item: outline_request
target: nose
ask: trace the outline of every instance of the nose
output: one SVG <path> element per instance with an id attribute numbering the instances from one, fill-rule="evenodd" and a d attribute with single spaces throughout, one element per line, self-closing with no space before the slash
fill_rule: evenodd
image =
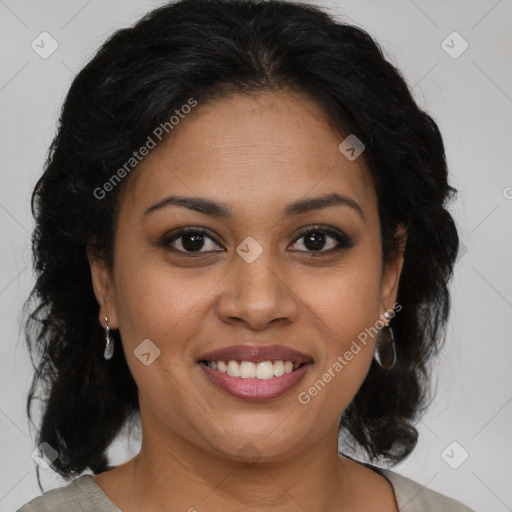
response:
<path id="1" fill-rule="evenodd" d="M 255 330 L 262 330 L 280 323 L 293 323 L 297 319 L 299 307 L 299 298 L 282 267 L 271 260 L 272 255 L 267 256 L 265 250 L 253 262 L 249 263 L 239 256 L 236 257 L 231 270 L 225 278 L 226 286 L 217 303 L 217 313 L 222 321 L 228 323 L 244 323 L 246 327 Z"/>

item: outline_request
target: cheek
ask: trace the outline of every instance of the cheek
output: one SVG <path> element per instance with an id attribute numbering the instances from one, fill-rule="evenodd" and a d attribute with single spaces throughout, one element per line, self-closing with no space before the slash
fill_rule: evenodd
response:
<path id="1" fill-rule="evenodd" d="M 346 350 L 354 339 L 367 328 L 373 325 L 379 317 L 380 309 L 380 267 L 374 258 L 366 260 L 362 257 L 353 259 L 349 264 L 330 270 L 322 276 L 303 274 L 300 278 L 297 285 L 302 297 L 307 305 L 317 318 L 329 342 L 325 345 L 329 352 Z"/>
<path id="2" fill-rule="evenodd" d="M 117 314 L 124 346 L 132 350 L 145 339 L 149 339 L 160 348 L 162 360 L 171 359 L 175 362 L 173 355 L 180 354 L 180 359 L 187 355 L 187 339 L 192 336 L 204 320 L 205 308 L 209 298 L 209 293 L 214 291 L 219 277 L 217 273 L 178 269 L 160 264 L 155 264 L 142 258 L 119 258 L 118 268 L 122 270 L 115 277 L 115 293 Z"/>
<path id="3" fill-rule="evenodd" d="M 187 390 L 188 384 L 180 384 L 189 378 L 193 359 L 191 353 L 193 345 L 189 340 L 196 336 L 205 315 L 204 306 L 208 301 L 208 292 L 214 287 L 217 280 L 206 274 L 200 276 L 190 272 L 186 274 L 175 269 L 136 259 L 119 260 L 119 268 L 123 270 L 116 277 L 115 295 L 121 336 L 128 365 L 145 403 L 167 422 L 178 428 L 178 424 L 184 421 L 177 415 L 173 415 L 168 407 L 169 403 L 173 404 L 172 410 L 187 410 L 190 406 L 191 396 Z M 149 351 L 149 365 L 144 364 L 141 354 Z M 201 397 L 193 396 L 191 402 L 197 401 Z M 147 347 L 143 352 L 140 347 Z"/>
<path id="4" fill-rule="evenodd" d="M 313 388 L 305 391 L 318 403 L 329 403 L 333 411 L 340 411 L 347 407 L 367 375 L 373 355 L 375 339 L 375 322 L 379 319 L 380 307 L 380 267 L 373 261 L 371 264 L 349 266 L 331 274 L 331 279 L 316 280 L 317 287 L 313 288 L 309 280 L 303 278 L 301 285 L 304 290 L 309 289 L 307 305 L 309 310 L 313 312 L 314 319 L 321 330 L 322 342 L 317 344 L 319 349 L 318 376 Z M 313 397 L 323 395 L 318 399 Z"/>

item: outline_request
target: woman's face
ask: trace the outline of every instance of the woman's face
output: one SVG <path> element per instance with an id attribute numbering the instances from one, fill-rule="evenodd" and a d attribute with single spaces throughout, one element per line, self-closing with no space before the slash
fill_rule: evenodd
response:
<path id="1" fill-rule="evenodd" d="M 173 129 L 172 137 L 152 150 L 128 178 L 121 202 L 115 241 L 113 274 L 109 273 L 99 260 L 90 259 L 95 291 L 101 306 L 100 322 L 106 314 L 111 328 L 119 328 L 128 364 L 138 387 L 144 439 L 165 443 L 172 438 L 222 457 L 255 456 L 274 461 L 327 439 L 337 444 L 338 419 L 365 379 L 373 356 L 375 339 L 370 336 L 362 343 L 364 330 L 373 326 L 395 303 L 402 258 L 383 269 L 377 197 L 362 156 L 351 161 L 338 148 L 343 139 L 330 128 L 322 110 L 310 100 L 297 94 L 280 92 L 248 97 L 239 95 L 198 106 Z M 201 364 L 203 354 L 235 345 L 256 346 L 281 345 L 305 354 L 310 364 L 299 368 L 300 378 L 290 389 L 284 384 L 297 380 L 287 374 L 240 384 L 242 377 L 229 377 L 228 391 L 211 381 L 213 371 L 221 382 L 227 375 Z M 174 195 L 217 204 L 226 216 L 164 201 Z M 310 200 L 336 194 L 342 200 L 323 207 L 307 205 Z M 171 238 L 182 227 L 192 227 L 194 232 Z M 260 365 L 262 371 L 280 372 L 277 366 Z M 262 359 L 288 359 L 287 355 L 265 355 Z M 248 374 L 257 366 L 243 363 Z M 306 202 L 304 207 L 289 208 L 294 204 Z"/>

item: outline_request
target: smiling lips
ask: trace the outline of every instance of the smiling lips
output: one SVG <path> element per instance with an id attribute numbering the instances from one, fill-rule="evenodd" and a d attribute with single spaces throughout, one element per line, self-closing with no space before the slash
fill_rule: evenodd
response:
<path id="1" fill-rule="evenodd" d="M 220 349 L 204 354 L 199 358 L 198 363 L 201 368 L 213 383 L 231 395 L 246 400 L 269 400 L 282 395 L 298 384 L 313 363 L 312 357 L 290 348 L 280 345 L 238 345 Z"/>

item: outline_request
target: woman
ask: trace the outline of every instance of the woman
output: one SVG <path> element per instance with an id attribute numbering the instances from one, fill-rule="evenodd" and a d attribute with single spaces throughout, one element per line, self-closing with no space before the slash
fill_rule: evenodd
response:
<path id="1" fill-rule="evenodd" d="M 417 107 L 401 76 L 366 32 L 334 20 L 315 7 L 287 2 L 184 0 L 154 10 L 131 28 L 116 32 L 77 76 L 69 91 L 44 172 L 33 193 L 36 284 L 31 296 L 27 338 L 31 352 L 40 351 L 27 409 L 41 385 L 47 394 L 38 440 L 40 456 L 71 483 L 32 500 L 19 511 L 59 510 L 146 511 L 160 510 L 390 511 L 467 511 L 471 509 L 374 463 L 398 463 L 412 451 L 418 438 L 413 422 L 426 407 L 430 358 L 440 347 L 449 311 L 448 285 L 458 248 L 457 231 L 445 205 L 455 191 L 448 183 L 443 141 L 434 121 Z M 140 413 L 143 440 L 140 453 L 122 465 L 110 466 L 105 452 L 122 426 Z M 338 453 L 338 438 L 352 449 L 350 453 Z"/>

